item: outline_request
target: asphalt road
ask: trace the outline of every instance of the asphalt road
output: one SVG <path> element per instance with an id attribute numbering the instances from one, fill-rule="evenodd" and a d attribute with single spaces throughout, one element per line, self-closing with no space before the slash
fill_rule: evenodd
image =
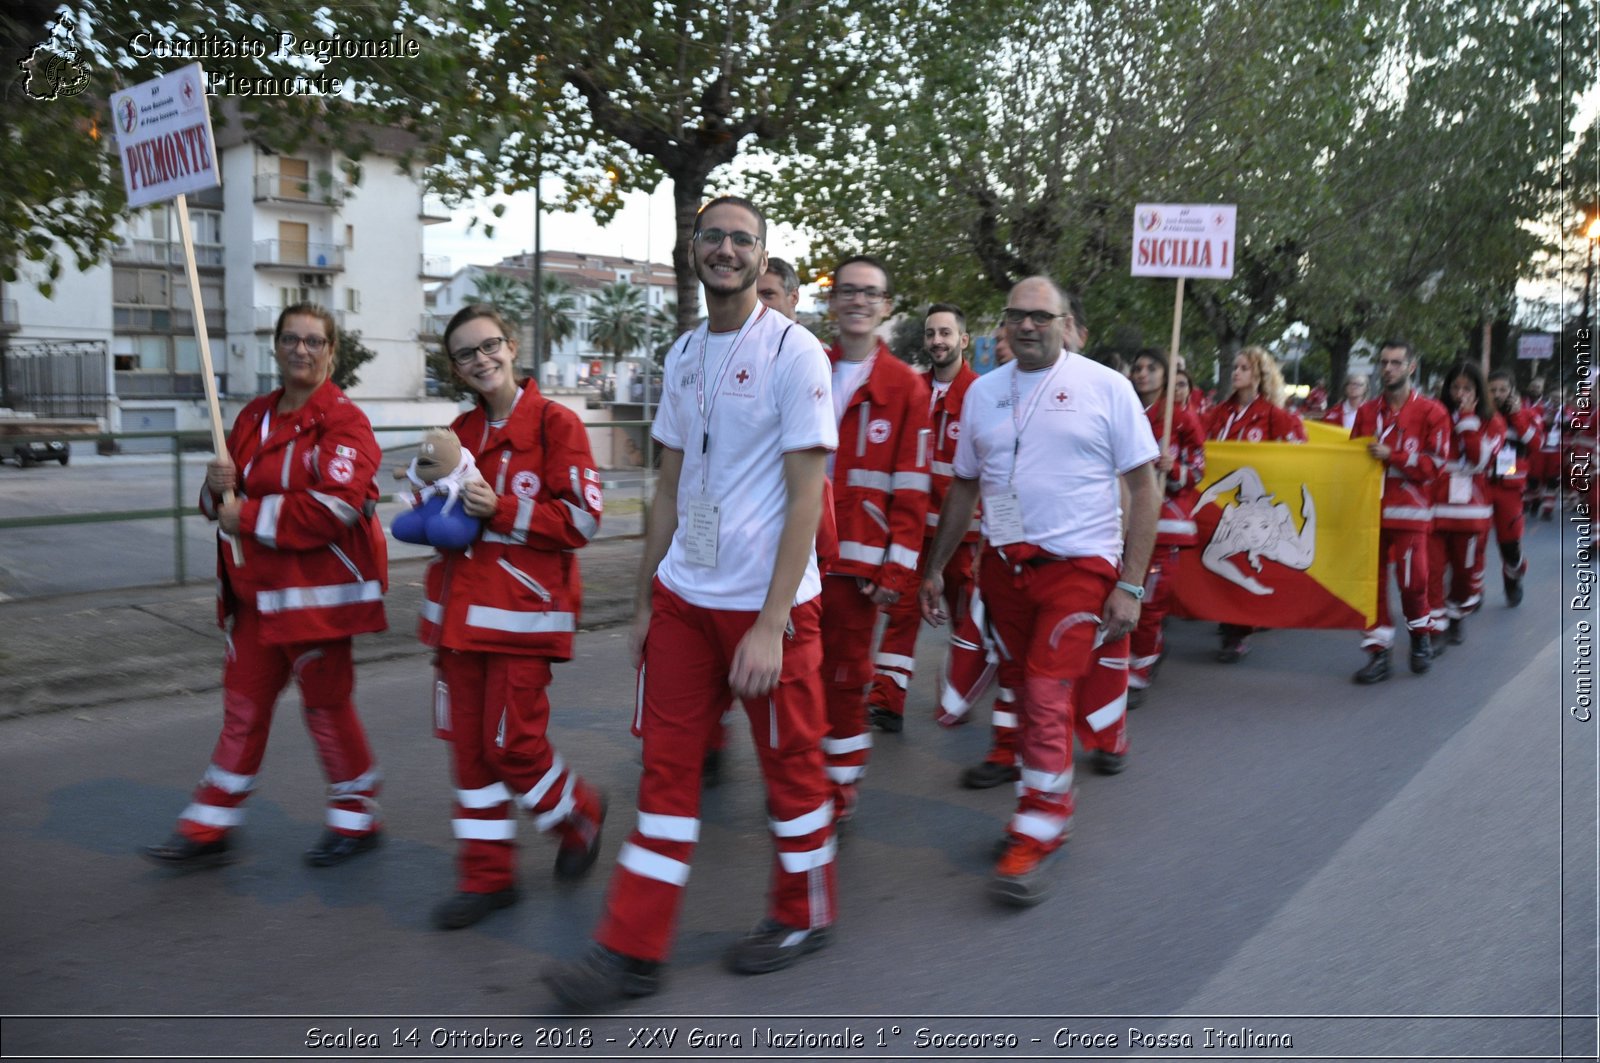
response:
<path id="1" fill-rule="evenodd" d="M 591 881 L 563 891 L 550 880 L 551 844 L 524 831 L 523 903 L 463 932 L 433 931 L 426 916 L 452 884 L 446 749 L 430 736 L 429 674 L 423 654 L 362 666 L 357 695 L 385 771 L 386 846 L 339 869 L 309 870 L 297 858 L 318 833 L 321 781 L 302 727 L 281 719 L 244 827 L 240 860 L 223 870 L 175 876 L 144 864 L 133 850 L 165 836 L 216 736 L 215 694 L 0 720 L 0 912 L 0 999 L 6 1056 L 137 1058 L 711 1058 L 1595 1058 L 1595 728 L 1566 714 L 1563 646 L 1575 631 L 1559 597 L 1556 537 L 1547 525 L 1529 536 L 1535 568 L 1525 605 L 1510 611 L 1492 585 L 1487 608 L 1431 674 L 1358 689 L 1347 678 L 1362 661 L 1351 632 L 1267 632 L 1241 666 L 1215 665 L 1211 624 L 1173 624 L 1171 655 L 1147 704 L 1132 715 L 1130 770 L 1114 779 L 1082 774 L 1079 813 L 1055 897 L 1032 911 L 998 910 L 984 896 L 989 851 L 1011 807 L 1008 790 L 962 791 L 956 775 L 986 748 L 983 726 L 941 732 L 930 723 L 939 637 L 925 630 L 906 734 L 878 737 L 859 815 L 839 856 L 840 918 L 832 945 L 789 971 L 751 979 L 724 972 L 719 953 L 759 919 L 770 853 L 757 769 L 740 724 L 725 784 L 705 795 L 703 832 L 664 991 L 607 1017 L 556 1016 L 535 974 L 547 961 L 582 951 L 631 816 L 638 752 L 627 730 L 634 691 L 620 627 L 579 636 L 579 659 L 557 670 L 553 737 L 567 759 L 614 797 L 602 858 Z M 691 1042 L 696 1030 L 740 1039 L 719 1048 Z M 769 1030 L 800 1047 L 763 1047 Z"/>
<path id="2" fill-rule="evenodd" d="M 189 582 L 210 583 L 215 571 L 215 526 L 197 514 L 184 518 L 184 558 L 180 563 L 173 520 L 165 519 L 7 529 L 0 533 L 0 601 L 179 582 L 180 565 Z M 75 454 L 66 468 L 51 464 L 23 469 L 0 463 L 0 519 L 143 510 L 178 505 L 193 512 L 209 454 L 183 454 L 181 479 L 176 479 L 171 456 L 131 455 L 108 457 Z M 605 472 L 608 511 L 601 536 L 639 535 L 646 476 L 640 469 Z M 378 483 L 384 499 L 377 511 L 386 528 L 404 507 L 390 500 L 401 485 L 390 476 L 393 469 L 405 467 L 414 455 L 414 447 L 386 450 Z M 395 559 L 427 556 L 432 549 L 389 538 L 390 554 Z"/>

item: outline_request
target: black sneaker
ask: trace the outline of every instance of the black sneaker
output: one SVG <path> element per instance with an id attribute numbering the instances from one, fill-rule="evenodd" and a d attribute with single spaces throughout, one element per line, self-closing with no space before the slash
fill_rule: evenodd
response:
<path id="1" fill-rule="evenodd" d="M 987 789 L 1018 780 L 1020 776 L 1019 769 L 1013 764 L 1006 764 L 985 760 L 979 764 L 964 770 L 961 776 L 962 787 L 973 789 Z"/>
<path id="2" fill-rule="evenodd" d="M 1508 607 L 1514 608 L 1520 605 L 1523 599 L 1522 577 L 1507 574 L 1503 576 L 1504 591 Z"/>
<path id="3" fill-rule="evenodd" d="M 328 829 L 314 846 L 305 852 L 304 860 L 311 867 L 328 867 L 342 863 L 354 856 L 378 847 L 382 841 L 382 834 L 377 830 L 361 835 L 347 835 Z"/>
<path id="4" fill-rule="evenodd" d="M 1126 706 L 1128 710 L 1133 710 L 1139 708 L 1143 703 L 1146 697 L 1148 688 L 1134 687 L 1130 686 L 1127 693 L 1127 697 Z"/>
<path id="5" fill-rule="evenodd" d="M 1449 621 L 1446 640 L 1451 645 L 1462 645 L 1465 640 L 1463 621 L 1460 617 Z"/>
<path id="6" fill-rule="evenodd" d="M 641 997 L 653 994 L 659 990 L 661 964 L 620 954 L 596 943 L 580 960 L 550 965 L 541 974 L 541 979 L 563 1005 L 575 1012 L 590 1012 L 625 997 Z"/>
<path id="7" fill-rule="evenodd" d="M 1119 754 L 1100 749 L 1091 751 L 1090 762 L 1092 770 L 1096 773 L 1102 775 L 1117 775 L 1126 769 L 1127 757 L 1126 753 Z"/>
<path id="8" fill-rule="evenodd" d="M 599 805 L 596 817 L 592 819 L 585 817 L 575 827 L 577 836 L 565 839 L 559 848 L 554 866 L 554 877 L 562 882 L 574 882 L 584 877 L 595 863 L 600 851 L 601 833 L 609 802 L 602 792 L 598 797 Z"/>
<path id="9" fill-rule="evenodd" d="M 432 914 L 433 924 L 440 929 L 460 929 L 476 924 L 492 912 L 515 904 L 518 899 L 518 891 L 513 887 L 490 893 L 476 893 L 458 892 L 435 907 Z"/>
<path id="10" fill-rule="evenodd" d="M 823 947 L 828 942 L 828 928 L 795 929 L 767 917 L 740 941 L 729 949 L 725 957 L 728 968 L 737 973 L 754 974 L 769 973 L 788 967 L 801 957 Z"/>
<path id="11" fill-rule="evenodd" d="M 212 842 L 199 842 L 175 832 L 166 842 L 141 849 L 142 855 L 161 866 L 184 870 L 217 867 L 228 863 L 232 860 L 230 834 L 225 834 Z"/>
<path id="12" fill-rule="evenodd" d="M 1421 632 L 1411 634 L 1411 648 L 1409 662 L 1410 670 L 1416 674 L 1423 674 L 1430 670 L 1432 660 L 1436 654 L 1428 632 Z"/>
<path id="13" fill-rule="evenodd" d="M 1356 672 L 1352 678 L 1355 683 L 1363 685 L 1368 685 L 1387 680 L 1390 674 L 1390 651 L 1386 648 L 1370 651 L 1368 663 Z"/>
<path id="14" fill-rule="evenodd" d="M 1249 651 L 1248 641 L 1247 637 L 1233 636 L 1225 636 L 1215 659 L 1220 663 L 1229 664 L 1238 663 Z"/>
<path id="15" fill-rule="evenodd" d="M 868 712 L 870 725 L 886 733 L 900 733 L 903 729 L 903 716 L 882 706 L 869 706 Z"/>

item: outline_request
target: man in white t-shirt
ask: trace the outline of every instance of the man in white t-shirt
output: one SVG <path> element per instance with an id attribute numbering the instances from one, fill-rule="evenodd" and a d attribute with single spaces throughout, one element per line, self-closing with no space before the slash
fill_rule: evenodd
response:
<path id="1" fill-rule="evenodd" d="M 702 757 L 730 693 L 743 701 L 766 784 L 769 821 L 778 856 L 765 918 L 727 954 L 730 967 L 748 974 L 778 970 L 823 945 L 834 916 L 833 811 L 820 748 L 826 725 L 821 682 L 820 579 L 814 547 L 822 507 L 826 457 L 837 445 L 827 359 L 813 335 L 757 301 L 755 284 L 766 268 L 766 220 L 753 203 L 722 196 L 701 208 L 693 240 L 693 260 L 706 294 L 708 321 L 673 344 L 664 365 L 664 394 L 652 432 L 662 448 L 661 468 L 647 529 L 630 644 L 640 668 L 639 730 L 644 746 L 637 827 L 620 851 L 594 947 L 584 959 L 547 970 L 544 980 L 565 1004 L 580 1011 L 656 991 L 668 955 L 698 833 Z"/>
<path id="2" fill-rule="evenodd" d="M 1117 372 L 1062 348 L 1075 323 L 1060 288 L 1047 277 L 1032 277 L 1012 288 L 1005 312 L 1007 338 L 1016 361 L 981 377 L 967 392 L 954 468 L 921 589 L 923 615 L 932 623 L 942 623 L 942 574 L 982 493 L 984 546 L 978 580 L 1001 657 L 1023 664 L 1016 705 L 1022 718 L 1020 794 L 991 885 L 991 896 L 1003 903 L 1025 906 L 1044 900 L 1051 885 L 1044 869 L 1068 836 L 1075 807 L 1072 760 L 1074 686 L 1084 681 L 1094 659 L 1125 657 L 1128 636 L 1137 624 L 1161 495 L 1152 469 L 1159 450 L 1132 385 Z M 1126 486 L 1129 501 L 1124 530 L 1120 488 Z"/>

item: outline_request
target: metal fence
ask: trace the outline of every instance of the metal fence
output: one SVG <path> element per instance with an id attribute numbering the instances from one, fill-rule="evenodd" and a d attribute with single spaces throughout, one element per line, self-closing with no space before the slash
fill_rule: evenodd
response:
<path id="1" fill-rule="evenodd" d="M 174 550 L 171 582 L 186 584 L 193 578 L 182 522 L 198 515 L 195 481 L 185 487 L 183 464 L 185 453 L 211 452 L 211 434 L 203 431 L 151 431 L 112 433 L 73 437 L 74 442 L 94 442 L 101 453 L 113 453 L 120 449 L 147 450 L 156 441 L 164 441 L 171 458 L 171 504 L 139 509 L 88 511 L 74 513 L 0 518 L 0 535 L 11 529 L 66 527 L 112 523 L 160 520 L 172 521 Z M 633 467 L 642 477 L 625 485 L 630 492 L 636 488 L 640 492 L 638 530 L 633 530 L 633 521 L 614 522 L 611 529 L 602 521 L 601 538 L 631 538 L 642 533 L 654 487 L 655 448 L 648 431 L 651 421 L 618 421 L 585 425 L 591 431 L 620 431 L 643 434 L 645 441 L 643 465 Z M 433 424 L 374 428 L 381 444 L 385 437 L 404 437 L 385 445 L 385 452 L 413 447 Z M 385 499 L 397 490 L 386 466 L 378 471 L 379 490 Z M 624 486 L 618 477 L 625 476 L 630 469 L 615 469 L 603 474 L 602 487 L 609 490 Z M 7 437 L 15 442 L 61 438 L 42 434 Z M 210 578 L 209 553 L 203 560 L 203 578 Z M 608 516 L 614 507 L 608 499 Z M 616 525 L 628 530 L 615 531 Z"/>
<path id="2" fill-rule="evenodd" d="M 0 351 L 0 404 L 19 411 L 54 417 L 106 417 L 109 413 L 108 349 L 105 341 L 40 341 L 9 345 Z"/>

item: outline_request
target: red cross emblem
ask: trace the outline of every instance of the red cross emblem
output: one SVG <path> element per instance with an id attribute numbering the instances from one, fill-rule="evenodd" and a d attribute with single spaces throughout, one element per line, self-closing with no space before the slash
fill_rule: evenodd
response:
<path id="1" fill-rule="evenodd" d="M 1066 391 L 1061 391 L 1056 394 L 1055 398 L 1056 402 L 1064 404 L 1068 398 Z"/>
<path id="2" fill-rule="evenodd" d="M 750 379 L 750 375 L 745 369 L 740 369 L 735 377 L 738 383 L 743 384 Z"/>
<path id="3" fill-rule="evenodd" d="M 813 391 L 813 399 L 819 401 L 824 398 L 824 390 L 817 386 Z"/>
<path id="4" fill-rule="evenodd" d="M 192 83 L 186 79 L 183 84 L 182 89 L 182 93 L 186 101 L 192 103 L 194 94 L 194 88 Z"/>

